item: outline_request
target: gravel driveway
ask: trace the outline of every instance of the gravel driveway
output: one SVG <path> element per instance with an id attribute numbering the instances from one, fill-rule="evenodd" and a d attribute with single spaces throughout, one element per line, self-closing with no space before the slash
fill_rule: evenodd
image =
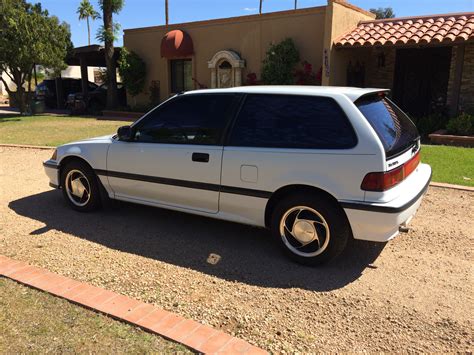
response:
<path id="1" fill-rule="evenodd" d="M 80 214 L 67 208 L 60 192 L 49 188 L 40 163 L 51 155 L 51 151 L 0 147 L 0 253 L 46 268 L 58 273 L 129 295 L 225 330 L 268 350 L 280 352 L 389 351 L 472 351 L 474 346 L 473 281 L 474 193 L 435 188 L 430 189 L 412 225 L 413 230 L 386 244 L 356 242 L 336 261 L 322 268 L 303 267 L 285 259 L 267 231 L 241 225 L 131 204 L 118 204 L 94 214 Z M 207 262 L 209 254 L 217 254 L 222 258 L 215 266 Z"/>

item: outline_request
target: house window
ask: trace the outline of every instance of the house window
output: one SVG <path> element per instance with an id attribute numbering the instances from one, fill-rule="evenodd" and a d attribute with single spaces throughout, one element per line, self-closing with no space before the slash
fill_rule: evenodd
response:
<path id="1" fill-rule="evenodd" d="M 192 70 L 192 59 L 180 59 L 178 60 L 170 60 L 171 68 L 171 92 L 176 93 L 192 90 L 193 89 Z"/>

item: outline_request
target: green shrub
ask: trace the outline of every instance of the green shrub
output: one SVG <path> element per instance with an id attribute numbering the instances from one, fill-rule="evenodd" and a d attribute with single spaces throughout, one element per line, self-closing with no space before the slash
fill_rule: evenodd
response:
<path id="1" fill-rule="evenodd" d="M 120 57 L 118 61 L 118 68 L 120 76 L 128 94 L 134 98 L 140 93 L 141 93 L 144 87 L 146 76 L 146 65 L 144 61 L 133 51 L 128 51 L 124 46 L 121 51 Z"/>
<path id="2" fill-rule="evenodd" d="M 474 135 L 474 115 L 470 115 L 466 113 L 464 113 L 456 117 L 451 118 L 448 123 L 446 127 L 449 133 L 453 134 L 464 135 Z"/>
<path id="3" fill-rule="evenodd" d="M 415 123 L 422 138 L 426 138 L 430 134 L 438 130 L 445 128 L 448 121 L 448 117 L 441 113 L 433 113 L 431 114 L 417 118 L 412 118 L 414 123 Z"/>
<path id="4" fill-rule="evenodd" d="M 279 43 L 271 45 L 267 52 L 264 60 L 263 61 L 261 79 L 264 84 L 273 85 L 293 85 L 295 80 L 294 75 L 294 69 L 297 63 L 299 63 L 300 58 L 299 53 L 292 39 L 288 38 Z"/>

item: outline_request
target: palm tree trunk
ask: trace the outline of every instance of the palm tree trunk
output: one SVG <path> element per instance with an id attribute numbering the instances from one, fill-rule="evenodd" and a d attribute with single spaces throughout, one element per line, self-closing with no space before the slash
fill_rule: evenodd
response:
<path id="1" fill-rule="evenodd" d="M 89 19 L 88 15 L 86 19 L 87 21 L 88 37 L 88 44 L 90 47 L 91 42 L 90 44 L 90 28 Z"/>
<path id="2" fill-rule="evenodd" d="M 114 49 L 113 36 L 107 35 L 105 37 L 105 55 L 107 70 L 107 81 L 108 85 L 107 90 L 107 108 L 112 109 L 117 107 L 118 103 L 117 87 L 116 74 L 116 64 L 114 60 Z M 112 5 L 111 0 L 103 0 L 103 12 L 104 30 L 111 34 L 113 33 Z"/>
<path id="3" fill-rule="evenodd" d="M 165 15 L 166 25 L 170 24 L 169 23 L 169 15 L 168 0 L 165 0 Z"/>
<path id="4" fill-rule="evenodd" d="M 297 8 L 297 0 L 294 1 L 294 7 L 296 11 Z"/>
<path id="5" fill-rule="evenodd" d="M 262 4 L 263 0 L 260 0 L 259 9 L 259 14 L 263 13 L 262 12 Z"/>

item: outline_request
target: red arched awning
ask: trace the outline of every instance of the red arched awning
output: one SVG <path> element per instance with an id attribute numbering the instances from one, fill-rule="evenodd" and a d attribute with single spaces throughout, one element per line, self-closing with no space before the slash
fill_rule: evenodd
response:
<path id="1" fill-rule="evenodd" d="M 161 44 L 161 57 L 168 58 L 178 58 L 187 57 L 193 55 L 194 53 L 193 43 L 191 38 L 186 32 L 179 30 L 174 30 L 167 33 L 163 38 Z"/>

